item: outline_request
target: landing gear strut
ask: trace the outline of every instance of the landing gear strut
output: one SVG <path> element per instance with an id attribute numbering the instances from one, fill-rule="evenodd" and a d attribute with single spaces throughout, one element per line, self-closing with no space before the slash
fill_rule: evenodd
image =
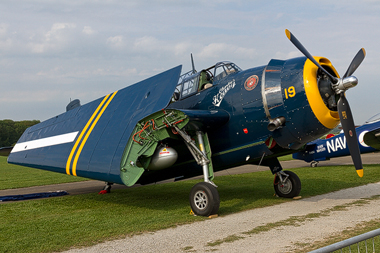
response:
<path id="1" fill-rule="evenodd" d="M 292 198 L 298 196 L 300 192 L 301 188 L 301 182 L 298 176 L 294 173 L 290 171 L 280 171 L 275 174 L 274 185 L 274 189 L 276 193 L 279 197 L 290 198 Z"/>
<path id="2" fill-rule="evenodd" d="M 204 216 L 209 216 L 217 213 L 219 209 L 220 201 L 219 194 L 216 188 L 217 187 L 212 181 L 214 177 L 213 172 L 213 168 L 211 158 L 211 149 L 208 138 L 207 133 L 203 133 L 202 131 L 197 131 L 196 134 L 197 143 L 184 131 L 183 131 L 174 125 L 175 130 L 180 134 L 189 150 L 198 164 L 202 167 L 204 178 L 204 182 L 199 183 L 193 186 L 189 198 L 192 211 L 195 215 Z"/>
<path id="3" fill-rule="evenodd" d="M 113 183 L 107 182 L 106 183 L 106 184 L 102 191 L 99 192 L 99 194 L 106 194 L 111 192 L 111 190 Z"/>

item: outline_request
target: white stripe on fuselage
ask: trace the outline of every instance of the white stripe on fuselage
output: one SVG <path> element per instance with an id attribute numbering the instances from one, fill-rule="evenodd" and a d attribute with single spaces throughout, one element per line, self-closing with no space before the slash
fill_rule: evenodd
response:
<path id="1" fill-rule="evenodd" d="M 67 143 L 73 142 L 75 139 L 78 133 L 78 131 L 74 132 L 55 136 L 44 138 L 26 142 L 18 143 L 14 146 L 11 153 L 13 153 L 23 151 L 51 146 Z"/>

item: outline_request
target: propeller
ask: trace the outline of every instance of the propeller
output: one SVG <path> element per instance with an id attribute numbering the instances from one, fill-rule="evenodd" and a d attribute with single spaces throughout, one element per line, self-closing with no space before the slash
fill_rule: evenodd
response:
<path id="1" fill-rule="evenodd" d="M 339 78 L 332 75 L 319 64 L 314 58 L 298 40 L 290 31 L 286 29 L 285 31 L 286 35 L 291 42 L 311 61 L 322 71 L 329 77 L 332 83 L 331 87 L 339 97 L 337 105 L 339 116 L 350 153 L 355 167 L 358 175 L 361 177 L 363 176 L 363 168 L 362 163 L 357 136 L 355 129 L 355 125 L 349 104 L 344 94 L 344 92 L 350 88 L 355 87 L 358 83 L 358 79 L 352 75 L 364 59 L 366 54 L 364 48 L 360 49 L 352 61 L 343 77 Z"/>

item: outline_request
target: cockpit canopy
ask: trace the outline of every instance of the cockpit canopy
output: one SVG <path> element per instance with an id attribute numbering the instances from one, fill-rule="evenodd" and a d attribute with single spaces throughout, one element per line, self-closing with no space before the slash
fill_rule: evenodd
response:
<path id="1" fill-rule="evenodd" d="M 380 120 L 380 113 L 377 114 L 368 119 L 365 123 L 366 124 L 373 123 Z"/>
<path id="2" fill-rule="evenodd" d="M 226 62 L 220 62 L 215 65 L 212 67 L 210 67 L 214 69 L 214 80 L 215 82 L 218 81 L 231 74 L 234 73 L 241 71 L 241 68 L 240 68 L 236 65 L 234 63 L 225 61 Z"/>
<path id="3" fill-rule="evenodd" d="M 199 72 L 194 71 L 190 71 L 180 76 L 178 84 L 174 95 L 173 96 L 173 102 L 178 100 L 189 96 L 218 84 L 220 80 L 221 80 L 230 75 L 242 70 L 235 64 L 231 62 L 225 61 L 224 62 L 220 62 L 210 67 Z"/>

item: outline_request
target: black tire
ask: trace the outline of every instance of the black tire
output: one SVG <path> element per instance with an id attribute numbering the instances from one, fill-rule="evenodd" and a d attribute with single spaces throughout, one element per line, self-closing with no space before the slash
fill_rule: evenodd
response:
<path id="1" fill-rule="evenodd" d="M 202 216 L 209 216 L 217 213 L 219 209 L 220 201 L 219 194 L 217 190 L 214 186 L 209 183 L 203 182 L 195 184 L 191 190 L 189 199 L 191 208 L 195 215 Z"/>
<path id="2" fill-rule="evenodd" d="M 283 171 L 289 176 L 284 185 L 281 185 L 280 180 L 280 179 L 276 174 L 274 182 L 274 187 L 276 194 L 280 197 L 288 198 L 292 198 L 298 196 L 301 190 L 301 182 L 298 176 L 294 173 L 290 171 Z"/>
<path id="3" fill-rule="evenodd" d="M 313 160 L 310 164 L 311 168 L 312 166 L 313 168 L 318 166 L 318 162 L 314 161 Z"/>

